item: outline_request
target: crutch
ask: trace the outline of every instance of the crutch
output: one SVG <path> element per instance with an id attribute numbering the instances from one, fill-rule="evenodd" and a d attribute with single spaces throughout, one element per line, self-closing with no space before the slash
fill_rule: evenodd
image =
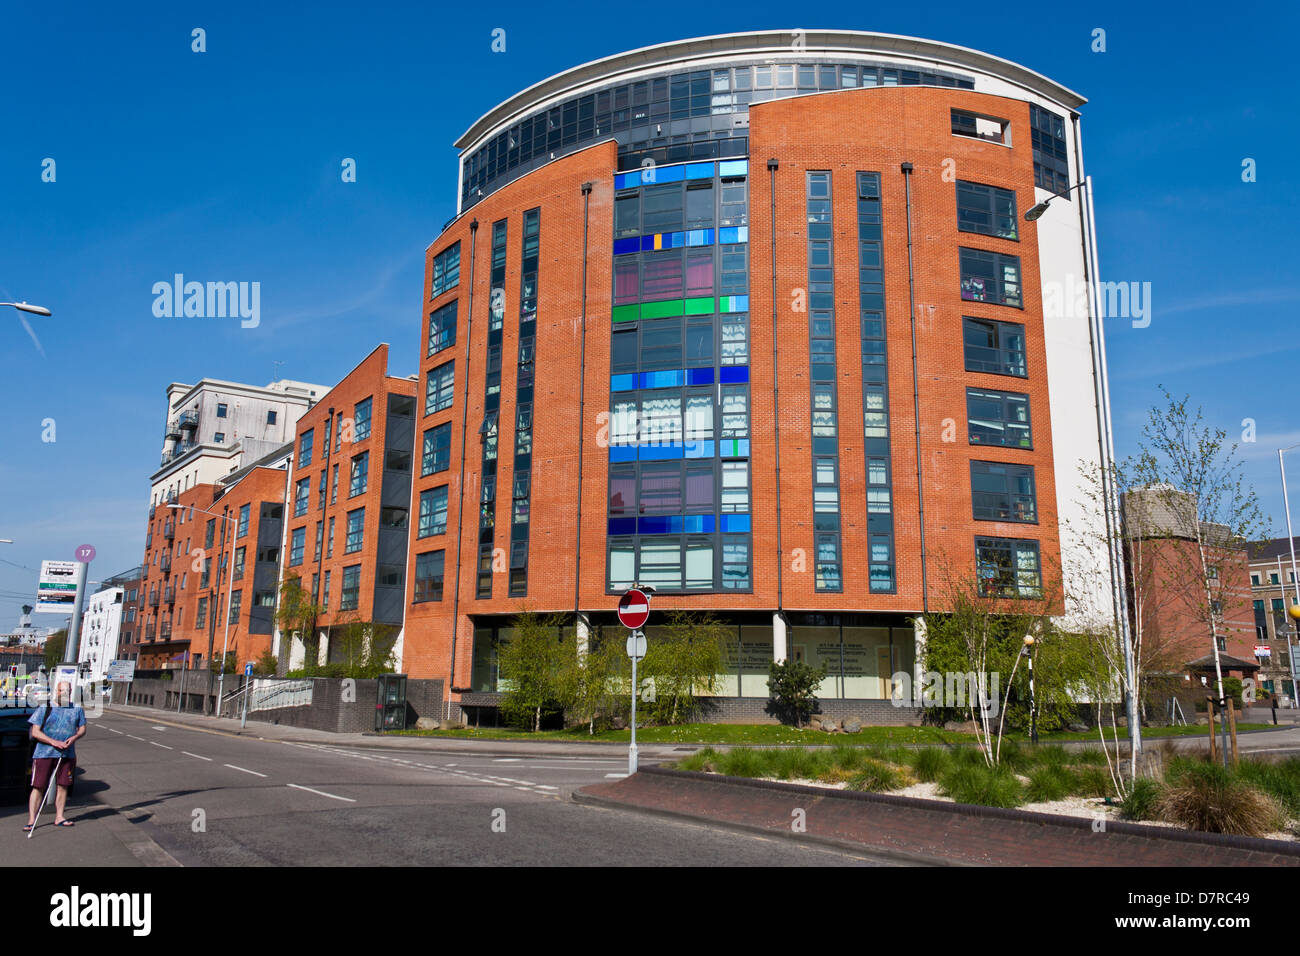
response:
<path id="1" fill-rule="evenodd" d="M 37 814 L 30 831 L 28 831 L 27 838 L 30 839 L 39 823 L 39 817 L 49 797 L 50 793 L 56 785 L 58 774 L 62 759 L 61 755 L 56 762 L 56 766 L 52 772 L 50 782 L 44 794 Z"/>

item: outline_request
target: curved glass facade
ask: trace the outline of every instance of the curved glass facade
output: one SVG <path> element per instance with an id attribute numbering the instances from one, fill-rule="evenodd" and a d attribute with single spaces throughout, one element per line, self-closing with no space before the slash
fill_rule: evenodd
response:
<path id="1" fill-rule="evenodd" d="M 813 92 L 881 86 L 919 85 L 974 89 L 973 78 L 956 73 L 902 69 L 895 65 L 863 63 L 850 64 L 816 60 L 800 63 L 733 65 L 683 72 L 671 72 L 618 84 L 576 96 L 523 118 L 463 158 L 461 195 L 462 212 L 495 190 L 551 160 L 611 137 L 619 143 L 619 169 L 633 169 L 650 157 L 657 165 L 747 156 L 748 105 Z"/>

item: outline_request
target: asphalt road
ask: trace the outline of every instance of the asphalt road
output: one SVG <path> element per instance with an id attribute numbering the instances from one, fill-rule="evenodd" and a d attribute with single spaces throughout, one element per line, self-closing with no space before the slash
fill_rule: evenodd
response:
<path id="1" fill-rule="evenodd" d="M 86 770 L 78 782 L 136 824 L 179 862 L 188 866 L 437 865 L 594 865 L 809 866 L 894 865 L 894 861 L 877 856 L 669 819 L 579 805 L 568 800 L 573 788 L 614 778 L 626 772 L 626 758 L 590 756 L 501 757 L 271 741 L 156 723 L 109 712 L 91 723 L 90 735 L 78 745 L 79 764 Z"/>

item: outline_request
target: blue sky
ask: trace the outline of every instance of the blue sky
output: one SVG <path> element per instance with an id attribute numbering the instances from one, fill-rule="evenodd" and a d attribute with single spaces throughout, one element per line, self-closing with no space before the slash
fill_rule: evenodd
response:
<path id="1" fill-rule="evenodd" d="M 1240 436 L 1243 419 L 1254 418 L 1258 435 L 1242 449 L 1274 529 L 1283 527 L 1275 449 L 1300 440 L 1300 427 L 1281 386 L 1300 370 L 1291 318 L 1300 304 L 1294 95 L 1295 8 L 1182 4 L 1175 14 L 1133 3 L 831 4 L 801 10 L 770 2 L 708 5 L 640 4 L 316 4 L 279 10 L 270 4 L 132 4 L 129 14 L 102 4 L 8 5 L 0 14 L 5 46 L 0 102 L 5 142 L 0 156 L 0 301 L 24 299 L 53 308 L 53 319 L 29 318 L 40 349 L 11 309 L 0 310 L 6 415 L 0 417 L 0 537 L 17 541 L 0 550 L 0 628 L 14 623 L 42 558 L 67 558 L 84 542 L 99 550 L 90 577 L 103 579 L 140 561 L 149 481 L 161 448 L 166 384 L 208 376 L 264 384 L 277 375 L 332 384 L 381 340 L 393 343 L 394 374 L 415 372 L 424 250 L 455 210 L 455 139 L 478 116 L 515 91 L 581 62 L 655 42 L 750 29 L 837 27 L 921 36 L 977 48 L 1026 65 L 1084 94 L 1084 154 L 1095 183 L 1103 279 L 1153 283 L 1152 323 L 1143 330 L 1117 319 L 1106 330 L 1119 453 L 1129 452 L 1160 383 L 1204 406 L 1209 420 Z M 155 318 L 151 286 L 178 272 L 196 279 L 260 281 L 262 322 L 255 330 L 231 320 Z M 342 158 L 357 159 L 357 183 L 340 183 Z M 206 29 L 207 53 L 190 52 L 194 27 Z M 1240 180 L 1245 157 L 1257 161 L 1258 182 Z M 1091 52 L 1093 29 L 1106 29 L 1107 52 Z M 491 52 L 491 31 L 506 30 L 506 53 Z M 45 157 L 56 161 L 56 182 L 40 181 Z M 56 442 L 41 441 L 46 418 L 56 422 Z"/>

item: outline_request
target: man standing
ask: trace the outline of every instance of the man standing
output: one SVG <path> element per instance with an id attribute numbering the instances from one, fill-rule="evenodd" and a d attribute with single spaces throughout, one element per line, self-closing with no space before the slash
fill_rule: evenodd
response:
<path id="1" fill-rule="evenodd" d="M 71 700 L 71 683 L 62 680 L 57 686 L 54 697 L 47 705 L 37 710 L 30 718 L 31 737 L 38 742 L 33 757 L 32 789 L 29 798 L 29 820 L 23 831 L 30 831 L 34 826 L 43 795 L 48 788 L 51 776 L 58 764 L 55 804 L 56 811 L 55 826 L 72 827 L 75 825 L 64 817 L 68 790 L 72 783 L 75 769 L 75 741 L 86 734 L 86 724 L 84 710 Z"/>

